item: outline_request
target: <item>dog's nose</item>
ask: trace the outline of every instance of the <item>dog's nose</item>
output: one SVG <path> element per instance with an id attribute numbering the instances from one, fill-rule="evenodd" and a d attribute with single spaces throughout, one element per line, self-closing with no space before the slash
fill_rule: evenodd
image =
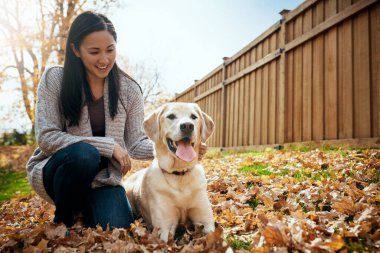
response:
<path id="1" fill-rule="evenodd" d="M 188 134 L 193 132 L 194 128 L 194 125 L 191 123 L 184 123 L 180 125 L 180 128 L 181 132 L 186 133 Z"/>

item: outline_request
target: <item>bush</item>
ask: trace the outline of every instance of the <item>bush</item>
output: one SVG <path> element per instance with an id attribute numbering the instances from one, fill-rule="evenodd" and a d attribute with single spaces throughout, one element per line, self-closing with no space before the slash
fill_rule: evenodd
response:
<path id="1" fill-rule="evenodd" d="M 21 145 L 27 145 L 34 144 L 35 142 L 35 136 L 33 132 L 19 132 L 16 130 L 12 130 L 14 131 L 10 133 L 4 132 L 3 134 L 0 138 L 0 145 L 2 146 Z"/>

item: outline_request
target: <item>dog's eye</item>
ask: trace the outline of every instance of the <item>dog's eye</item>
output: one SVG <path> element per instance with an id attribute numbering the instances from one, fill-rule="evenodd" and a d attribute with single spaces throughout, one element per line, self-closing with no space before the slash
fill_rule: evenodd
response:
<path id="1" fill-rule="evenodd" d="M 167 116 L 168 119 L 173 120 L 177 117 L 173 114 L 171 114 Z"/>
<path id="2" fill-rule="evenodd" d="M 190 115 L 191 119 L 193 119 L 194 120 L 198 118 L 196 115 L 192 114 L 191 113 L 191 117 Z"/>

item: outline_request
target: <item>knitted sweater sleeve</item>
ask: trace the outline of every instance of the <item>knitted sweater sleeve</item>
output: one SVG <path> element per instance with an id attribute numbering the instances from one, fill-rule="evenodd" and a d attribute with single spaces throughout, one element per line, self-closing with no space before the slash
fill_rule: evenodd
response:
<path id="1" fill-rule="evenodd" d="M 128 92 L 129 102 L 129 109 L 127 113 L 127 117 L 126 122 L 124 136 L 125 141 L 127 150 L 131 158 L 141 160 L 151 160 L 154 158 L 153 151 L 153 142 L 146 136 L 143 128 L 144 114 L 144 104 L 142 95 L 140 91 L 135 83 L 130 83 L 130 88 Z"/>
<path id="2" fill-rule="evenodd" d="M 85 142 L 93 145 L 99 151 L 100 155 L 110 158 L 112 157 L 115 142 L 112 138 L 106 137 L 88 137 L 72 135 L 64 131 L 65 127 L 65 120 L 59 109 L 59 99 L 62 76 L 62 67 L 53 67 L 45 70 L 39 84 L 37 94 L 36 117 L 35 130 L 36 128 L 36 138 L 38 146 L 45 154 L 49 156 L 53 154 L 57 151 L 69 145 L 80 142 Z"/>

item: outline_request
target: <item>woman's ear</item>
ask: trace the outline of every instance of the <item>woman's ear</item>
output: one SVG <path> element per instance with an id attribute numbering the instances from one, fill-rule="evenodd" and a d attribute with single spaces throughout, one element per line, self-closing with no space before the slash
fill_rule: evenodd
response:
<path id="1" fill-rule="evenodd" d="M 75 47 L 73 43 L 70 43 L 70 45 L 71 49 L 76 57 L 80 58 L 80 53 L 79 52 Z"/>

